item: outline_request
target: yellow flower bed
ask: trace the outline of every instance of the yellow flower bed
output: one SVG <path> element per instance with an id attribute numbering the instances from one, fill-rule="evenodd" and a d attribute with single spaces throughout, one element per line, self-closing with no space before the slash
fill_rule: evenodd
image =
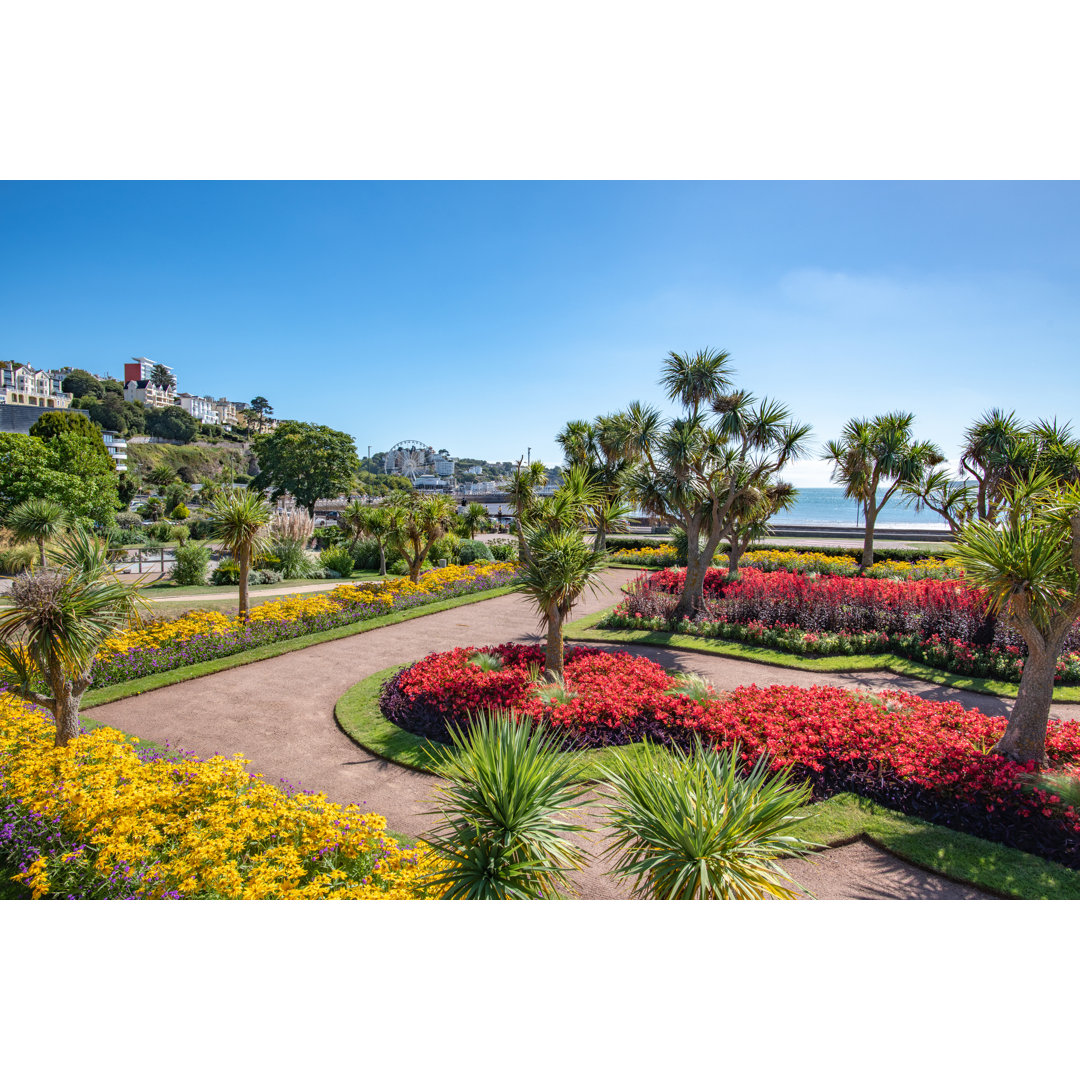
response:
<path id="1" fill-rule="evenodd" d="M 243 758 L 142 762 L 120 732 L 106 727 L 78 737 L 65 750 L 52 747 L 53 720 L 5 694 L 0 700 L 0 796 L 59 821 L 64 834 L 76 839 L 71 852 L 57 858 L 38 858 L 20 877 L 38 899 L 50 892 L 50 873 L 71 871 L 61 864 L 80 859 L 100 877 L 128 881 L 142 874 L 146 897 L 178 896 L 241 899 L 297 898 L 408 899 L 429 895 L 422 879 L 438 864 L 434 854 L 423 844 L 410 852 L 385 835 L 385 818 L 328 801 L 325 795 L 289 794 L 246 772 Z"/>

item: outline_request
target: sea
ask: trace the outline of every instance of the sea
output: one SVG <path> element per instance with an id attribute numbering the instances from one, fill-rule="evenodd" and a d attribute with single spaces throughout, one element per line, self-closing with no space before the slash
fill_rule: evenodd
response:
<path id="1" fill-rule="evenodd" d="M 831 487 L 816 488 L 800 488 L 797 503 L 791 510 L 776 514 L 771 520 L 773 528 L 788 525 L 855 526 L 864 524 L 859 502 L 844 497 L 842 489 Z M 894 495 L 878 513 L 877 524 L 925 529 L 948 529 L 940 515 L 925 509 L 918 511 Z M 499 515 L 510 516 L 509 504 L 487 504 L 488 513 L 493 517 Z"/>

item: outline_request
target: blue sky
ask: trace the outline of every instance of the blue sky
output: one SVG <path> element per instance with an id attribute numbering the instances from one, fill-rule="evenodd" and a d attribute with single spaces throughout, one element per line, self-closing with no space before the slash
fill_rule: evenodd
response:
<path id="1" fill-rule="evenodd" d="M 125 360 L 140 354 L 173 366 L 183 390 L 245 400 L 264 394 L 280 416 L 325 423 L 353 434 L 362 453 L 413 437 L 460 455 L 507 461 L 525 453 L 557 463 L 554 435 L 565 420 L 610 411 L 636 398 L 662 403 L 656 375 L 667 351 L 711 346 L 731 351 L 741 386 L 786 400 L 822 441 L 836 435 L 848 417 L 901 408 L 916 413 L 918 435 L 938 441 L 952 458 L 964 424 L 992 405 L 1073 420 L 1080 404 L 1080 218 L 1076 183 L 71 183 L 0 184 L 0 359 L 120 374 Z M 828 468 L 813 461 L 789 473 L 804 486 L 827 482 Z"/>

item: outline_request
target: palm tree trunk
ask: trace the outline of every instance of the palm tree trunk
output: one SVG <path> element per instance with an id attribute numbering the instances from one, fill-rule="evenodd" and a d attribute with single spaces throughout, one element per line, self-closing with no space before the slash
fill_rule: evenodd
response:
<path id="1" fill-rule="evenodd" d="M 244 623 L 248 622 L 249 602 L 249 592 L 248 577 L 251 560 L 251 552 L 248 546 L 244 544 L 239 553 L 239 609 L 238 614 L 240 622 Z"/>
<path id="2" fill-rule="evenodd" d="M 1021 763 L 1035 761 L 1041 765 L 1046 763 L 1045 741 L 1053 692 L 1055 668 L 1061 645 L 1061 640 L 1043 645 L 1028 640 L 1028 655 L 1025 661 L 1015 703 L 1010 713 L 1005 733 L 993 748 L 992 752 Z"/>
<path id="3" fill-rule="evenodd" d="M 873 560 L 874 527 L 876 519 L 877 507 L 872 503 L 868 503 L 866 507 L 864 541 L 860 567 L 865 570 L 873 566 Z"/>
<path id="4" fill-rule="evenodd" d="M 545 677 L 548 682 L 564 676 L 564 648 L 562 620 L 557 611 L 549 609 L 547 616 L 547 636 L 545 654 Z"/>
<path id="5" fill-rule="evenodd" d="M 385 547 L 380 542 L 379 547 L 379 554 L 380 564 L 379 575 L 385 577 L 387 572 Z"/>
<path id="6" fill-rule="evenodd" d="M 600 553 L 606 553 L 607 549 L 606 544 L 606 531 L 602 528 L 597 528 L 594 539 L 594 551 Z"/>
<path id="7" fill-rule="evenodd" d="M 55 719 L 56 723 L 55 747 L 66 747 L 70 741 L 79 735 L 81 731 L 81 726 L 79 717 L 81 696 L 68 693 L 56 700 Z"/>
<path id="8" fill-rule="evenodd" d="M 38 540 L 41 568 L 46 570 L 47 566 L 47 561 L 45 551 L 45 541 L 43 537 L 39 537 Z"/>

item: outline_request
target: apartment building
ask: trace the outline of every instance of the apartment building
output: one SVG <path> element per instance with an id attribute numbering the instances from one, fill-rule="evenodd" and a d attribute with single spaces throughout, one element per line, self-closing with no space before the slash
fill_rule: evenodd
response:
<path id="1" fill-rule="evenodd" d="M 194 395 L 184 392 L 176 395 L 176 404 L 202 423 L 211 424 L 219 423 L 218 414 L 214 401 L 210 398 Z"/>
<path id="2" fill-rule="evenodd" d="M 26 364 L 8 364 L 0 368 L 0 404 L 36 406 L 45 409 L 64 409 L 69 408 L 74 397 L 62 391 L 63 376 L 59 372 L 35 369 Z"/>
<path id="3" fill-rule="evenodd" d="M 164 408 L 176 403 L 176 396 L 172 391 L 164 389 L 152 383 L 148 379 L 128 380 L 125 386 L 124 395 L 125 400 L 131 402 L 140 402 L 147 408 Z"/>
<path id="4" fill-rule="evenodd" d="M 102 435 L 106 448 L 113 460 L 117 471 L 122 472 L 127 471 L 127 442 L 117 431 L 103 430 Z"/>
<path id="5" fill-rule="evenodd" d="M 175 378 L 173 369 L 167 365 L 157 365 L 145 357 L 135 357 L 130 363 L 126 363 L 124 367 L 124 384 L 133 381 L 137 382 L 150 379 L 155 366 L 159 366 Z"/>

